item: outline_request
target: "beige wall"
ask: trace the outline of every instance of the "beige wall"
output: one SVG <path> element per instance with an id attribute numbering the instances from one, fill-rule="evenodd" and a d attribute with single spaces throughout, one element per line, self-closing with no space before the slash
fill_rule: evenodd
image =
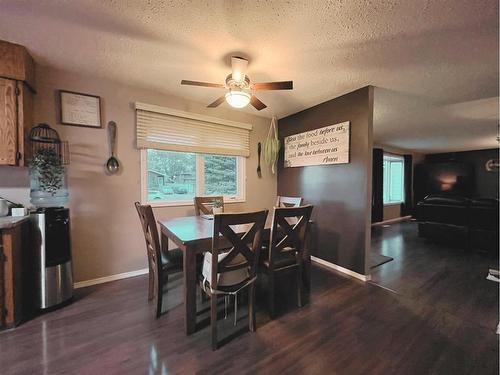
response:
<path id="1" fill-rule="evenodd" d="M 135 148 L 135 113 L 133 103 L 138 101 L 252 124 L 251 141 L 251 155 L 246 164 L 247 175 L 246 202 L 227 205 L 226 210 L 236 211 L 253 210 L 272 207 L 276 196 L 276 178 L 267 168 L 263 168 L 262 179 L 258 179 L 256 172 L 257 162 L 257 142 L 264 140 L 270 120 L 260 117 L 225 108 L 210 110 L 201 104 L 194 103 L 172 96 L 135 88 L 93 77 L 80 76 L 44 67 L 37 67 L 37 85 L 38 93 L 35 100 L 35 123 L 46 122 L 55 127 L 63 139 L 69 141 L 71 154 L 71 163 L 68 169 L 72 226 L 72 234 L 75 280 L 81 281 L 141 269 L 147 267 L 144 243 L 137 215 L 133 203 L 140 200 L 140 151 Z M 58 88 L 97 95 L 102 98 L 102 119 L 105 124 L 112 119 L 117 123 L 118 131 L 117 154 L 123 168 L 121 175 L 105 176 L 104 165 L 109 155 L 106 129 L 92 129 L 58 124 L 58 109 L 56 102 Z M 193 206 L 155 208 L 155 215 L 160 219 L 194 214 Z M 19 189 L 10 192 L 19 197 Z M 9 172 L 2 171 L 0 177 Z M 25 196 L 30 192 L 25 190 Z"/>

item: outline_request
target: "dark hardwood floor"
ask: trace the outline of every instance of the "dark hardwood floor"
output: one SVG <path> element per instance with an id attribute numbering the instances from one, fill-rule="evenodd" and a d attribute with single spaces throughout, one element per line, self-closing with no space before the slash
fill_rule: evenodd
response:
<path id="1" fill-rule="evenodd" d="M 374 270 L 374 281 L 398 292 L 391 292 L 372 283 L 363 283 L 313 265 L 310 303 L 301 309 L 292 306 L 293 298 L 283 300 L 285 304 L 279 317 L 270 322 L 265 311 L 265 300 L 257 315 L 257 333 L 247 333 L 246 305 L 242 303 L 239 310 L 241 316 L 236 331 L 231 328 L 232 315 L 222 323 L 221 337 L 226 333 L 232 334 L 217 352 L 211 352 L 209 328 L 200 324 L 199 330 L 191 336 L 185 336 L 182 315 L 181 277 L 172 277 L 164 303 L 165 314 L 159 319 L 154 319 L 154 303 L 147 304 L 147 278 L 143 276 L 78 290 L 74 303 L 64 308 L 38 317 L 13 330 L 0 332 L 0 374 L 133 374 L 249 373 L 268 374 L 286 373 L 307 374 L 496 374 L 498 370 L 498 337 L 494 331 L 498 318 L 498 284 L 484 280 L 488 260 L 447 251 L 439 257 L 430 244 L 423 244 L 413 234 L 411 224 L 380 229 L 380 233 L 374 233 L 374 250 L 396 258 Z M 423 253 L 423 261 L 415 252 Z M 433 259 L 436 265 L 427 264 Z"/>
<path id="2" fill-rule="evenodd" d="M 450 314 L 454 317 L 474 323 L 486 329 L 494 329 L 498 323 L 499 292 L 499 284 L 485 279 L 490 268 L 498 269 L 498 259 L 493 259 L 484 254 L 462 250 L 432 243 L 417 236 L 417 223 L 408 221 L 384 227 L 374 227 L 372 233 L 372 251 L 381 254 L 395 258 L 394 260 L 372 270 L 372 282 L 390 289 L 407 298 L 411 298 L 414 302 L 424 305 L 430 305 L 446 314 Z"/>

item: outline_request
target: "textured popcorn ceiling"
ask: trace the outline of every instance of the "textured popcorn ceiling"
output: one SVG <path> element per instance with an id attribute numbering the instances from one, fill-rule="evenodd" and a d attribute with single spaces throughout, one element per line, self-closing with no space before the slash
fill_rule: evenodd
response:
<path id="1" fill-rule="evenodd" d="M 423 151 L 438 151 L 494 147 L 498 118 L 498 0 L 420 0 L 270 1 L 132 1 L 90 0 L 84 1 L 0 0 L 0 38 L 26 45 L 39 64 L 110 79 L 171 94 L 208 104 L 220 95 L 220 90 L 180 86 L 181 79 L 222 82 L 229 71 L 229 57 L 234 51 L 250 58 L 249 75 L 253 81 L 294 80 L 293 92 L 263 92 L 258 95 L 269 107 L 258 114 L 264 116 L 285 116 L 369 84 L 376 86 L 375 140 L 379 143 Z M 251 107 L 244 110 L 256 113 Z"/>

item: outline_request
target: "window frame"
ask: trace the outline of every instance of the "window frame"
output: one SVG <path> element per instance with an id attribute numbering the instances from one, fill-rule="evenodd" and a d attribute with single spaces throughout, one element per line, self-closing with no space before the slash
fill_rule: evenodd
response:
<path id="1" fill-rule="evenodd" d="M 384 195 L 385 187 L 385 173 L 383 173 L 383 205 L 386 206 L 396 205 L 400 205 L 405 203 L 405 183 L 406 185 L 405 176 L 405 161 L 403 156 L 395 154 L 388 153 L 384 153 L 383 158 L 383 166 L 385 166 L 386 162 L 386 157 L 393 159 L 392 162 L 397 162 L 402 164 L 402 170 L 401 177 L 402 181 L 401 185 L 402 189 L 401 200 L 385 201 L 385 193 Z M 387 160 L 389 163 L 392 160 Z"/>
<path id="2" fill-rule="evenodd" d="M 158 201 L 160 200 L 149 201 L 147 188 L 148 180 L 147 152 L 148 148 L 140 149 L 141 157 L 141 203 L 150 205 L 153 207 L 167 207 L 186 206 L 193 205 L 193 199 L 170 201 Z M 246 202 L 246 157 L 234 155 L 237 159 L 237 182 L 238 194 L 234 196 L 224 196 L 224 204 L 241 203 Z M 196 153 L 196 191 L 195 196 L 208 196 L 204 194 L 204 185 L 205 181 L 204 176 L 204 160 L 203 156 L 204 154 Z M 219 155 L 222 156 L 233 156 L 231 155 Z M 174 151 L 178 153 L 183 151 Z"/>

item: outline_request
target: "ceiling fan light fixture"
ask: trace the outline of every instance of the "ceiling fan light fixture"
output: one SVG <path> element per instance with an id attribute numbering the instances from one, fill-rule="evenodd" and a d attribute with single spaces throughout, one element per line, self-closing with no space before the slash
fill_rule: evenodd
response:
<path id="1" fill-rule="evenodd" d="M 225 94 L 225 98 L 228 104 L 233 107 L 236 108 L 242 108 L 246 106 L 250 103 L 251 96 L 249 93 L 242 91 L 236 90 L 232 90 Z"/>
<path id="2" fill-rule="evenodd" d="M 231 107 L 239 109 L 245 107 L 249 104 L 259 111 L 268 107 L 253 94 L 257 91 L 274 90 L 293 90 L 293 81 L 281 81 L 269 82 L 251 83 L 250 79 L 247 74 L 248 60 L 245 58 L 237 56 L 231 56 L 231 73 L 225 78 L 225 84 L 204 82 L 200 81 L 182 80 L 181 85 L 197 86 L 210 88 L 223 89 L 228 90 L 211 103 L 207 105 L 207 108 L 216 108 L 226 101 Z"/>
<path id="3" fill-rule="evenodd" d="M 244 82 L 245 78 L 245 75 L 241 74 L 242 73 L 237 71 L 231 74 L 233 80 L 237 82 Z"/>

